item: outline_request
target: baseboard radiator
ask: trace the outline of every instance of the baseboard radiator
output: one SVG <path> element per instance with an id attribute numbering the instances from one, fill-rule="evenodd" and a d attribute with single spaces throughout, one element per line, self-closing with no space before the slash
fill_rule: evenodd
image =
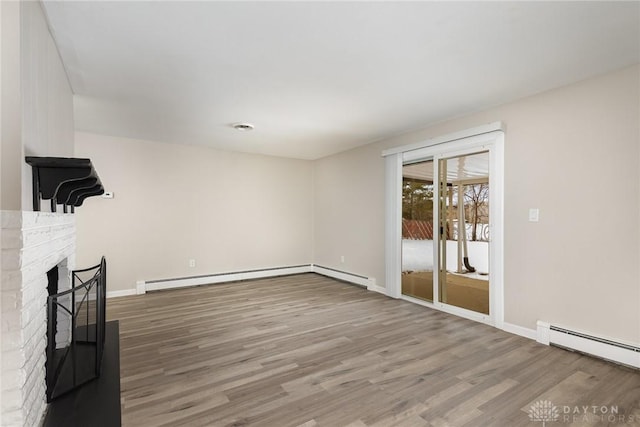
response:
<path id="1" fill-rule="evenodd" d="M 368 290 L 385 294 L 385 288 L 376 285 L 376 279 L 363 276 L 327 267 L 320 266 L 312 264 L 304 264 L 302 265 L 231 272 L 178 278 L 143 281 L 136 281 L 136 290 L 131 290 L 121 294 L 110 296 L 120 296 L 137 294 L 139 295 L 144 294 L 149 291 L 154 291 L 220 283 L 226 283 L 230 282 L 289 275 L 307 273 L 315 273 L 352 283 L 364 287 Z"/>
<path id="2" fill-rule="evenodd" d="M 538 321 L 537 334 L 537 341 L 544 344 L 557 346 L 581 352 L 640 369 L 640 346 L 616 341 L 569 329 L 559 326 L 540 321 Z"/>

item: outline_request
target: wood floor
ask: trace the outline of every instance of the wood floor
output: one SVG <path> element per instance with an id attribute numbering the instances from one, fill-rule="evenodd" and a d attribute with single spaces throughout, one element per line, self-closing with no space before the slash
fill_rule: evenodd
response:
<path id="1" fill-rule="evenodd" d="M 122 408 L 123 426 L 355 426 L 543 426 L 542 422 L 529 420 L 528 409 L 537 401 L 548 400 L 558 407 L 617 405 L 619 413 L 615 423 L 598 417 L 561 419 L 547 426 L 640 425 L 640 372 L 614 364 L 551 347 L 480 324 L 312 274 L 174 290 L 108 300 L 108 320 L 120 319 Z"/>

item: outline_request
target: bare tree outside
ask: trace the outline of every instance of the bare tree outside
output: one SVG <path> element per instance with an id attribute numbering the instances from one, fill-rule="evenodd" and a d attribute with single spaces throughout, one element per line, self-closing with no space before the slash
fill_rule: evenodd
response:
<path id="1" fill-rule="evenodd" d="M 478 224 L 487 224 L 489 217 L 488 203 L 489 203 L 489 183 L 482 183 L 465 186 L 464 196 L 467 213 L 466 213 L 472 226 L 472 231 L 471 240 L 474 241 L 483 240 L 478 238 Z"/>
<path id="2" fill-rule="evenodd" d="M 405 220 L 410 220 L 425 221 L 432 224 L 434 203 L 434 192 L 433 183 L 407 178 L 403 178 L 402 218 Z M 488 224 L 489 218 L 489 183 L 481 183 L 479 184 L 464 185 L 464 194 L 465 214 L 467 221 L 471 226 L 471 236 L 469 240 L 474 241 L 481 241 L 486 240 L 488 236 L 482 235 L 481 231 L 484 230 L 481 225 Z M 457 218 L 457 210 L 453 210 L 448 214 L 452 215 L 452 219 Z M 456 195 L 454 191 L 454 206 L 457 204 Z"/>

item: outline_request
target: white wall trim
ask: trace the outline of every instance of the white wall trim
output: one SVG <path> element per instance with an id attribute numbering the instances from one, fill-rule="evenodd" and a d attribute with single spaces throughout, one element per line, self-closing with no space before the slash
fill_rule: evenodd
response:
<path id="1" fill-rule="evenodd" d="M 114 298 L 128 296 L 136 295 L 136 290 L 134 289 L 126 289 L 124 290 L 107 291 L 106 296 L 108 298 Z"/>
<path id="2" fill-rule="evenodd" d="M 640 369 L 640 345 L 636 343 L 630 343 L 599 336 L 586 332 L 571 329 L 558 325 L 552 325 L 546 322 L 538 321 L 538 337 L 537 341 L 541 343 L 551 344 L 585 353 L 615 362 L 634 367 Z M 563 329 L 559 332 L 557 329 Z"/>
<path id="3" fill-rule="evenodd" d="M 382 151 L 382 156 L 385 157 L 390 155 L 402 153 L 432 146 L 454 141 L 465 138 L 479 135 L 496 131 L 504 131 L 505 129 L 503 122 L 499 121 L 468 129 L 440 136 L 416 143 L 395 147 Z"/>
<path id="4" fill-rule="evenodd" d="M 137 295 L 141 295 L 146 293 L 146 290 L 145 281 L 141 280 L 136 282 L 136 293 Z"/>
<path id="5" fill-rule="evenodd" d="M 537 331 L 536 341 L 541 344 L 548 345 L 550 344 L 549 334 L 550 328 L 550 324 L 546 322 L 541 321 L 537 321 Z"/>
<path id="6" fill-rule="evenodd" d="M 356 284 L 365 287 L 369 290 L 378 292 L 382 289 L 381 293 L 385 293 L 385 289 L 376 285 L 376 279 L 363 276 L 335 269 L 312 264 L 311 267 L 311 271 L 321 275 Z"/>
<path id="7" fill-rule="evenodd" d="M 504 149 L 505 137 L 504 132 L 499 132 L 496 137 L 491 146 L 490 153 L 490 173 L 491 177 L 490 198 L 490 233 L 491 237 L 490 248 L 490 259 L 491 283 L 492 281 L 490 300 L 490 311 L 492 315 L 494 326 L 502 329 L 504 325 L 504 215 Z"/>
<path id="8" fill-rule="evenodd" d="M 507 322 L 503 322 L 502 329 L 507 332 L 527 338 L 533 340 L 537 340 L 537 331 L 532 329 L 513 324 Z"/>
<path id="9" fill-rule="evenodd" d="M 387 295 L 386 288 L 381 286 L 375 285 L 371 285 L 373 286 L 369 286 L 366 288 L 370 291 L 375 292 L 382 294 L 386 296 Z"/>
<path id="10" fill-rule="evenodd" d="M 192 277 L 169 279 L 145 281 L 136 281 L 136 290 L 130 290 L 135 294 L 142 294 L 148 291 L 170 289 L 202 285 L 221 283 L 253 279 L 273 277 L 311 272 L 311 265 L 299 265 L 301 266 L 283 267 L 254 270 L 207 275 Z"/>
<path id="11" fill-rule="evenodd" d="M 391 297 L 396 298 L 401 298 L 401 268 L 402 264 L 401 251 L 402 221 L 402 193 L 401 189 L 402 177 L 403 157 L 401 153 L 385 157 L 385 276 L 386 294 Z"/>

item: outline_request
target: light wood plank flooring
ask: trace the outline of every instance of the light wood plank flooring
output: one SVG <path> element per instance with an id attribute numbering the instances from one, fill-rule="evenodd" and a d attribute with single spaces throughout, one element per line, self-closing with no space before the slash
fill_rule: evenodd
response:
<path id="1" fill-rule="evenodd" d="M 555 406 L 617 405 L 626 422 L 578 418 L 546 424 L 555 426 L 640 425 L 640 372 L 614 364 L 551 347 L 480 324 L 403 301 L 393 299 L 314 274 L 301 275 L 151 293 L 108 300 L 108 320 L 120 319 L 122 407 L 123 426 L 352 426 L 542 426 L 528 418 L 528 408 L 538 400 L 550 400 Z M 627 423 L 635 415 L 637 422 Z"/>

